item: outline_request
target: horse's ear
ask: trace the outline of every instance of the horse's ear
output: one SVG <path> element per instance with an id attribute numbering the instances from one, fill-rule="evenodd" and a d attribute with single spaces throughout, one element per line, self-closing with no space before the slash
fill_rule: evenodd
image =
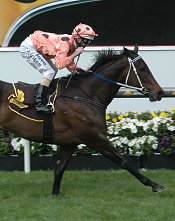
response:
<path id="1" fill-rule="evenodd" d="M 138 45 L 136 44 L 134 48 L 134 52 L 138 53 Z"/>
<path id="2" fill-rule="evenodd" d="M 128 49 L 127 48 L 123 46 L 123 53 L 127 54 Z"/>

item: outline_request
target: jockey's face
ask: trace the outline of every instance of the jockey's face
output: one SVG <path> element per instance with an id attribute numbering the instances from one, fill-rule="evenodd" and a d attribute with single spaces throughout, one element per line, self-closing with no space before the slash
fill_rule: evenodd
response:
<path id="1" fill-rule="evenodd" d="M 83 47 L 84 48 L 91 43 L 91 40 L 84 38 L 79 38 L 75 39 L 75 40 L 77 47 Z"/>

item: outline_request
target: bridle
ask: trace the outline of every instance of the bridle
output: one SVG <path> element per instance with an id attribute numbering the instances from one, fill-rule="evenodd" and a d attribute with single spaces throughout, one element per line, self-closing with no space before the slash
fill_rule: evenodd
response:
<path id="1" fill-rule="evenodd" d="M 146 94 L 150 92 L 144 87 L 143 86 L 143 85 L 137 72 L 137 70 L 134 64 L 134 63 L 140 59 L 141 59 L 141 56 L 137 56 L 136 58 L 132 59 L 128 57 L 129 65 L 130 65 L 129 68 L 127 76 L 125 82 L 125 84 L 124 84 L 117 82 L 118 85 L 132 89 L 138 90 L 139 91 L 143 93 L 144 94 Z M 140 85 L 140 87 L 136 87 L 134 86 L 128 85 L 128 81 L 131 71 L 132 68 L 134 72 Z"/>
<path id="2" fill-rule="evenodd" d="M 93 76 L 94 75 L 98 78 L 102 80 L 112 84 L 116 84 L 123 87 L 137 90 L 138 91 L 139 91 L 145 95 L 149 93 L 149 92 L 143 85 L 137 72 L 137 70 L 134 64 L 134 63 L 140 59 L 141 59 L 141 56 L 137 56 L 136 58 L 132 59 L 128 57 L 129 67 L 128 73 L 127 74 L 126 79 L 124 84 L 119 82 L 116 82 L 112 80 L 110 80 L 102 76 L 95 72 L 92 72 Z M 128 80 L 131 73 L 132 68 L 136 76 L 139 83 L 140 87 L 136 87 L 128 84 Z"/>

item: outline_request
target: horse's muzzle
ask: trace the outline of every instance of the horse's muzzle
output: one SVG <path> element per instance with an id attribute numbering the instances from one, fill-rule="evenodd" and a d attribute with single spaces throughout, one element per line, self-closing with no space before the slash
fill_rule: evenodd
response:
<path id="1" fill-rule="evenodd" d="M 149 91 L 149 100 L 152 102 L 156 101 L 160 101 L 162 97 L 162 96 L 164 93 L 164 92 L 162 89 L 157 91 L 156 90 L 152 91 Z"/>

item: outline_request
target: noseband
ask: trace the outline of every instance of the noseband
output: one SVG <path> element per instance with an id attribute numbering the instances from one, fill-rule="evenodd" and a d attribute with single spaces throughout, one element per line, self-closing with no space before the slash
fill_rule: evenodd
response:
<path id="1" fill-rule="evenodd" d="M 132 59 L 128 57 L 129 64 L 129 68 L 127 76 L 124 84 L 122 83 L 113 81 L 101 76 L 97 73 L 93 72 L 94 75 L 98 78 L 112 84 L 116 84 L 126 88 L 134 89 L 138 91 L 139 91 L 145 95 L 149 93 L 149 91 L 144 87 L 143 86 L 143 85 L 137 72 L 137 70 L 134 64 L 134 63 L 140 59 L 141 59 L 141 56 L 137 56 L 136 58 Z M 132 86 L 128 84 L 128 80 L 131 73 L 131 72 L 132 68 L 134 72 L 140 85 L 140 87 L 138 87 Z"/>

